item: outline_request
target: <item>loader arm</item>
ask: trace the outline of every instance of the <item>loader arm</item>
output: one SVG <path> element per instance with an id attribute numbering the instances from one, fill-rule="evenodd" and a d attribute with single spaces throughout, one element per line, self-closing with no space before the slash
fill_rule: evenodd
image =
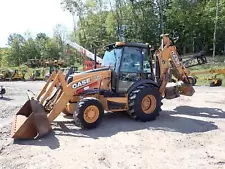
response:
<path id="1" fill-rule="evenodd" d="M 40 100 L 41 97 L 44 93 L 45 95 L 43 99 L 46 99 L 48 97 L 50 97 L 48 96 L 52 93 L 51 92 L 50 90 L 47 95 L 46 92 L 47 88 L 52 80 L 54 80 L 54 79 L 56 76 L 56 71 L 54 71 L 51 75 L 47 81 L 45 85 L 42 89 L 38 96 L 37 95 L 37 100 Z"/>
<path id="2" fill-rule="evenodd" d="M 82 77 L 75 80 L 68 84 L 65 80 L 65 76 L 64 76 L 62 71 L 58 71 L 60 72 L 54 77 L 54 73 L 50 78 L 49 81 L 48 81 L 39 95 L 40 103 L 43 104 L 51 102 L 51 107 L 46 107 L 45 105 L 45 109 L 50 110 L 50 112 L 48 115 L 49 122 L 53 121 L 63 110 L 66 106 L 67 103 L 71 100 L 72 100 L 74 95 L 77 95 L 84 91 L 87 87 L 90 88 L 99 88 L 101 79 L 95 80 L 95 75 L 89 73 L 86 77 L 85 75 Z M 58 95 L 54 95 L 51 97 L 53 89 L 56 85 L 60 86 L 57 88 L 56 86 L 56 92 L 60 92 L 59 93 Z M 53 79 L 54 78 L 54 79 L 50 85 L 50 80 Z"/>
<path id="3" fill-rule="evenodd" d="M 36 99 L 32 98 L 33 99 L 27 101 L 24 105 L 18 112 L 13 122 L 12 127 L 11 134 L 14 139 L 19 139 L 24 138 L 26 139 L 31 138 L 35 138 L 40 137 L 45 135 L 51 131 L 51 127 L 50 123 L 58 117 L 58 116 L 63 110 L 71 100 L 74 100 L 74 96 L 82 96 L 82 92 L 83 93 L 89 90 L 97 89 L 97 92 L 100 87 L 103 80 L 111 76 L 111 70 L 105 70 L 105 71 L 89 73 L 80 74 L 73 77 L 73 79 L 69 82 L 66 81 L 63 71 L 59 71 L 58 73 L 54 72 L 52 74 Z M 79 101 L 79 97 L 78 99 L 75 101 Z M 56 91 L 53 90 L 56 89 Z"/>
<path id="4" fill-rule="evenodd" d="M 166 87 L 167 84 L 169 80 L 169 75 L 171 72 L 170 64 L 172 66 L 173 70 L 172 74 L 179 80 L 183 82 L 186 84 L 180 87 L 181 93 L 181 94 L 189 96 L 191 96 L 194 94 L 194 90 L 192 86 L 188 85 L 189 84 L 190 84 L 187 73 L 188 70 L 186 69 L 185 68 L 180 61 L 176 48 L 176 46 L 172 45 L 168 35 L 164 34 L 162 36 L 162 43 L 161 48 L 157 51 L 157 55 L 156 56 L 159 62 L 160 76 L 160 88 L 159 90 L 161 95 L 165 95 L 164 94 Z"/>

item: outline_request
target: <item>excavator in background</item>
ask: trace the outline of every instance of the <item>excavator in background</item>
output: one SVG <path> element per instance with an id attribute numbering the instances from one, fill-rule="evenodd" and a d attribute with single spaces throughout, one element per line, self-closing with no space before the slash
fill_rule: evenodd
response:
<path id="1" fill-rule="evenodd" d="M 12 124 L 11 135 L 13 139 L 34 139 L 39 138 L 47 134 L 52 130 L 51 123 L 57 118 L 60 113 L 64 113 L 73 115 L 75 125 L 79 126 L 84 129 L 93 129 L 100 125 L 103 119 L 105 111 L 114 112 L 127 112 L 133 119 L 144 122 L 155 120 L 161 111 L 162 99 L 173 99 L 179 97 L 180 95 L 191 96 L 195 93 L 195 91 L 189 80 L 184 68 L 179 59 L 175 46 L 171 44 L 168 35 L 163 34 L 162 37 L 162 46 L 157 52 L 153 70 L 153 60 L 149 44 L 126 42 L 118 42 L 107 45 L 102 62 L 101 68 L 90 70 L 76 74 L 71 74 L 71 70 L 65 75 L 63 71 L 53 72 L 41 91 L 37 96 L 30 96 L 28 100 L 16 114 Z M 174 67 L 173 75 L 181 81 L 175 83 L 169 83 L 170 66 Z M 144 71 L 143 66 L 144 61 L 148 61 L 150 66 L 148 71 Z"/>
<path id="2" fill-rule="evenodd" d="M 101 67 L 102 59 L 100 57 L 96 56 L 96 63 L 95 60 L 95 54 L 84 48 L 78 44 L 69 40 L 68 41 L 67 39 L 66 44 L 72 47 L 82 54 L 84 62 L 83 65 L 83 71 L 85 71 L 90 70 L 95 68 L 99 68 Z M 69 48 L 68 51 L 69 53 Z M 89 60 L 90 59 L 92 60 Z"/>

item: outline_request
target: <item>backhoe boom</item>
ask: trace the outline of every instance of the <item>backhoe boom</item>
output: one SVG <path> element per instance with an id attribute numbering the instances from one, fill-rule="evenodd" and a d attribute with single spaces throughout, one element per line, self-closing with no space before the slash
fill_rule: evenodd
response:
<path id="1" fill-rule="evenodd" d="M 178 55 L 176 48 L 174 45 L 172 45 L 170 40 L 166 34 L 163 34 L 162 37 L 162 43 L 161 48 L 157 51 L 157 55 L 156 56 L 159 62 L 160 74 L 160 88 L 159 90 L 162 97 L 165 94 L 166 86 L 168 83 L 170 74 L 173 74 L 177 79 L 182 81 L 183 83 L 179 88 L 181 94 L 189 96 L 192 96 L 194 93 L 195 92 L 193 88 L 190 84 L 189 79 L 186 72 L 188 72 L 187 71 L 180 61 Z"/>

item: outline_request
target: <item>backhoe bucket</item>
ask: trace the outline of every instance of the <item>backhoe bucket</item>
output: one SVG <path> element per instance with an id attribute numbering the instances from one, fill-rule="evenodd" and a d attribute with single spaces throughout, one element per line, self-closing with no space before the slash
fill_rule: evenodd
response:
<path id="1" fill-rule="evenodd" d="M 183 83 L 180 85 L 179 84 L 179 88 L 178 86 L 181 95 L 190 96 L 192 96 L 195 92 L 195 91 L 192 85 L 191 84 Z"/>
<path id="2" fill-rule="evenodd" d="M 35 139 L 41 137 L 45 135 L 51 131 L 51 127 L 47 117 L 47 115 L 45 111 L 43 106 L 36 100 L 28 100 L 18 112 L 16 115 L 14 120 L 12 124 L 11 134 L 12 138 L 17 139 Z"/>

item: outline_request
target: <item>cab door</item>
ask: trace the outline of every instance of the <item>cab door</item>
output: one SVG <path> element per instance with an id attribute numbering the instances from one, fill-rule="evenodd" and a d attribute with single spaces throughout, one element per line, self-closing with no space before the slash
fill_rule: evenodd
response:
<path id="1" fill-rule="evenodd" d="M 144 57 L 143 50 L 142 48 L 134 47 L 124 47 L 122 55 L 121 62 L 119 69 L 119 74 L 118 92 L 122 93 L 126 93 L 128 89 L 129 89 L 131 85 L 141 79 L 143 71 L 143 61 Z"/>

